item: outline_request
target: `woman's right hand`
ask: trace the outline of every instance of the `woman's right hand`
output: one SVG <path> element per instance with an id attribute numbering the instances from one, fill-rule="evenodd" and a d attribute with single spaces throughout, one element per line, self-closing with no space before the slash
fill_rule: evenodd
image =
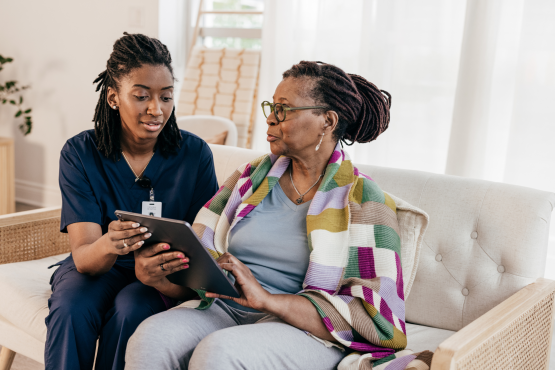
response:
<path id="1" fill-rule="evenodd" d="M 151 235 L 146 227 L 140 227 L 140 224 L 133 221 L 123 221 L 117 220 L 109 223 L 108 231 L 104 236 L 107 240 L 106 246 L 108 254 L 117 255 L 125 255 L 138 249 L 144 244 L 144 240 L 148 239 Z"/>

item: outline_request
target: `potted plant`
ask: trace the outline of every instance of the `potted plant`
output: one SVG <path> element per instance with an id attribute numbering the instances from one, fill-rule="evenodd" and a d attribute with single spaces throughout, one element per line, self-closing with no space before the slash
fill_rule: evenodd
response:
<path id="1" fill-rule="evenodd" d="M 15 212 L 15 166 L 13 140 L 10 138 L 4 138 L 0 137 L 0 215 Z M 22 91 L 28 89 L 30 86 L 20 86 L 18 82 L 13 80 L 0 83 L 0 102 L 3 105 L 14 106 L 15 109 L 14 118 L 19 120 L 23 119 L 23 123 L 19 124 L 19 128 L 24 135 L 28 135 L 32 129 L 32 125 L 31 108 L 24 108 Z M 2 71 L 5 64 L 13 62 L 13 58 L 0 56 L 0 71 Z"/>
<path id="2" fill-rule="evenodd" d="M 14 115 L 16 119 L 23 115 L 24 122 L 18 126 L 24 135 L 26 135 L 30 133 L 32 129 L 32 119 L 30 114 L 32 110 L 31 108 L 23 109 L 23 96 L 19 92 L 28 88 L 31 86 L 19 86 L 17 81 L 7 81 L 4 83 L 0 83 L 0 102 L 3 104 L 9 104 L 14 105 L 17 109 Z M 6 58 L 0 55 L 0 71 L 2 71 L 4 64 L 13 62 L 13 58 Z"/>

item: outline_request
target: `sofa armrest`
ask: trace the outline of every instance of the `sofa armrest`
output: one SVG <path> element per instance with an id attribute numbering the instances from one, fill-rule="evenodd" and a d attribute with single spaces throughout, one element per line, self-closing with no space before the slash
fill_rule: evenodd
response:
<path id="1" fill-rule="evenodd" d="M 548 369 L 552 338 L 554 311 L 555 281 L 540 278 L 534 283 L 527 286 L 480 317 L 440 344 L 433 356 L 431 370 L 494 369 Z"/>
<path id="2" fill-rule="evenodd" d="M 68 235 L 59 232 L 61 209 L 60 207 L 52 207 L 0 216 L 0 264 L 18 262 L 39 259 L 54 255 L 65 253 L 70 251 Z"/>

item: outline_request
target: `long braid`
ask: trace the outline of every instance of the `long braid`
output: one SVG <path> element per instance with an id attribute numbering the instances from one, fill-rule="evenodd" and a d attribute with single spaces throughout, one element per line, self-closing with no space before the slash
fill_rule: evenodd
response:
<path id="1" fill-rule="evenodd" d="M 95 133 L 98 150 L 111 160 L 119 160 L 121 153 L 121 146 L 120 142 L 121 132 L 121 119 L 118 111 L 109 106 L 107 98 L 108 87 L 118 90 L 118 82 L 123 77 L 128 75 L 131 71 L 144 65 L 161 65 L 167 67 L 173 77 L 173 70 L 171 65 L 172 59 L 167 47 L 158 40 L 141 34 L 129 34 L 124 31 L 124 36 L 117 40 L 114 45 L 113 50 L 107 63 L 106 70 L 98 75 L 92 84 L 97 84 L 96 90 L 101 92 L 97 103 L 93 120 L 95 124 Z M 176 122 L 175 107 L 158 137 L 155 150 L 159 150 L 162 155 L 166 157 L 171 154 L 177 153 L 182 138 Z"/>
<path id="2" fill-rule="evenodd" d="M 387 129 L 390 119 L 391 96 L 388 92 L 381 90 L 361 76 L 346 73 L 334 65 L 317 62 L 302 61 L 283 73 L 283 78 L 306 78 L 311 82 L 306 93 L 315 100 L 316 105 L 322 105 L 330 108 L 328 109 L 314 110 L 314 114 L 322 114 L 327 110 L 332 110 L 336 112 L 339 118 L 337 126 L 333 134 L 335 139 L 351 145 L 355 142 L 366 143 L 374 140 Z"/>

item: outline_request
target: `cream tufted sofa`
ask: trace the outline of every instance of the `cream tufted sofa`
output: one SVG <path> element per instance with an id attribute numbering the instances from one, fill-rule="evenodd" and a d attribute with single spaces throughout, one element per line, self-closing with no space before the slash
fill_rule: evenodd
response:
<path id="1" fill-rule="evenodd" d="M 408 348 L 418 351 L 426 349 L 435 351 L 431 370 L 449 369 L 548 369 L 554 309 L 555 282 L 543 279 L 549 222 L 555 203 L 555 194 L 511 185 L 413 171 L 362 165 L 358 168 L 373 178 L 386 191 L 429 213 L 430 221 L 421 250 L 419 266 L 407 304 Z M 46 267 L 66 256 L 69 250 L 67 236 L 58 233 L 60 209 L 44 209 L 0 217 L 0 344 L 4 347 L 0 359 L 0 370 L 9 369 L 15 352 L 42 362 L 46 329 L 44 321 L 48 311 L 47 302 L 50 292 L 48 281 L 51 273 Z M 250 150 L 214 145 L 213 150 L 217 175 L 220 184 L 241 164 L 263 154 Z"/>

